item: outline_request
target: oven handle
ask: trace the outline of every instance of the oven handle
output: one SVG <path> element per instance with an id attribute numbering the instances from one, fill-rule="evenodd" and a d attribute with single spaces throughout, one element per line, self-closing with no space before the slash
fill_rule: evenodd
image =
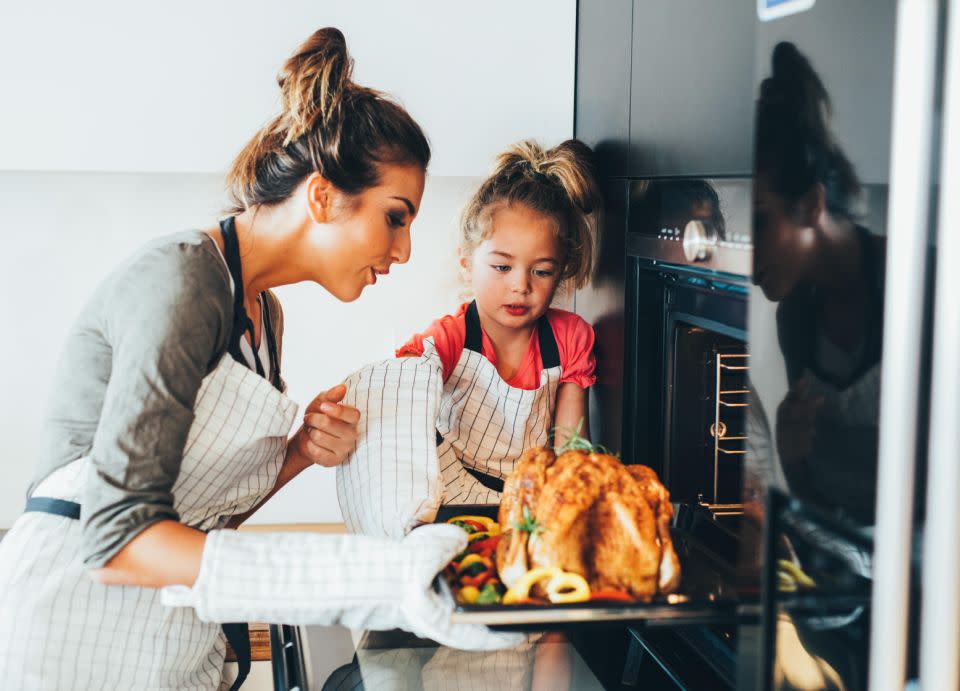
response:
<path id="1" fill-rule="evenodd" d="M 893 106 L 889 187 L 887 267 L 884 309 L 882 388 L 880 405 L 875 557 L 873 567 L 872 615 L 869 670 L 870 691 L 903 691 L 906 665 L 907 621 L 913 508 L 917 420 L 926 261 L 933 104 L 938 12 L 937 0 L 899 0 L 896 21 Z"/>
<path id="2" fill-rule="evenodd" d="M 960 255 L 960 200 L 955 192 L 960 188 L 960 25 L 959 6 L 954 2 L 950 8 L 945 45 L 943 128 L 939 207 L 937 223 L 937 253 L 941 269 L 937 271 L 933 328 L 933 358 L 925 531 L 923 554 L 920 642 L 920 681 L 923 689 L 957 689 L 960 685 L 957 652 L 960 647 L 960 623 L 954 613 L 960 611 L 960 504 L 956 501 L 960 490 L 960 428 L 955 421 L 960 405 L 960 312 L 957 308 L 957 297 L 960 293 L 960 274 L 947 268 L 946 259 Z"/>

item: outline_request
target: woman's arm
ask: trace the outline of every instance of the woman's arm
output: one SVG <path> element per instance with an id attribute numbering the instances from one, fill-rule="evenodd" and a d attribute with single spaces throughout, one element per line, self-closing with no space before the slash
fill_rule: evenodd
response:
<path id="1" fill-rule="evenodd" d="M 90 576 L 97 582 L 106 585 L 121 585 L 157 588 L 173 585 L 192 586 L 198 577 L 202 553 L 206 536 L 203 532 L 189 527 L 172 520 L 162 520 L 151 525 L 131 540 L 102 568 L 89 571 Z"/>
<path id="2" fill-rule="evenodd" d="M 554 422 L 556 431 L 554 441 L 555 446 L 559 448 L 568 440 L 572 433 L 579 429 L 579 436 L 589 440 L 588 409 L 588 390 L 572 382 L 566 382 L 559 385 Z"/>
<path id="3" fill-rule="evenodd" d="M 235 529 L 252 515 L 286 484 L 304 470 L 315 464 L 326 467 L 334 467 L 344 462 L 355 447 L 358 437 L 359 409 L 340 403 L 346 393 L 346 386 L 340 384 L 320 394 L 311 402 L 304 417 L 304 423 L 290 439 L 286 448 L 285 459 L 275 484 L 269 493 L 249 511 L 232 517 L 226 527 Z"/>

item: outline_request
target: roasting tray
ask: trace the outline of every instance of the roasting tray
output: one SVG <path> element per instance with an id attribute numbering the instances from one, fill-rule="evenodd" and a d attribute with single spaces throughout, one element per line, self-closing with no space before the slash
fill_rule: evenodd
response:
<path id="1" fill-rule="evenodd" d="M 758 620 L 760 612 L 759 598 L 753 597 L 747 600 L 737 595 L 734 567 L 715 554 L 696 536 L 687 531 L 674 528 L 671 535 L 681 563 L 682 582 L 677 592 L 670 595 L 658 595 L 652 601 L 643 603 L 593 602 L 560 604 L 488 605 L 469 605 L 457 603 L 449 585 L 441 574 L 433 585 L 453 606 L 451 621 L 455 623 L 480 624 L 502 629 L 537 631 L 567 628 L 572 625 L 609 622 L 636 625 L 710 624 L 735 623 Z M 482 515 L 497 518 L 498 505 L 448 505 L 441 507 L 436 520 L 441 523 L 455 516 L 466 514 Z"/>

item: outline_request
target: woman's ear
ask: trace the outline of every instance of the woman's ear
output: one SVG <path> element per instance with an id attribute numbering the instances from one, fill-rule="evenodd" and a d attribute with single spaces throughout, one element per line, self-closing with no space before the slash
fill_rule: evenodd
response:
<path id="1" fill-rule="evenodd" d="M 314 172 L 309 175 L 306 181 L 306 196 L 307 210 L 310 217 L 315 223 L 320 224 L 328 223 L 332 217 L 333 204 L 337 190 L 330 181 L 318 173 Z"/>
<path id="2" fill-rule="evenodd" d="M 802 225 L 808 227 L 819 227 L 823 225 L 823 216 L 826 211 L 826 203 L 825 199 L 826 191 L 823 183 L 817 182 L 801 197 L 798 204 L 799 220 Z"/>

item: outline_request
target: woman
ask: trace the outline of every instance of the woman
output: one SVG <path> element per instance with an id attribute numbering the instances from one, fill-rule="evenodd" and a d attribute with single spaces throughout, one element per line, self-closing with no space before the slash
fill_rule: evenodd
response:
<path id="1" fill-rule="evenodd" d="M 795 495 L 825 507 L 840 508 L 855 521 L 868 525 L 874 518 L 875 484 L 864 479 L 875 477 L 883 310 L 884 240 L 859 224 L 864 197 L 856 172 L 830 129 L 830 97 L 806 57 L 790 43 L 779 43 L 772 52 L 772 74 L 762 83 L 757 108 L 754 281 L 777 306 L 778 337 L 791 389 L 778 407 L 776 419 L 776 445 L 787 482 Z"/>
<path id="2" fill-rule="evenodd" d="M 43 452 L 26 510 L 0 545 L 0 676 L 10 688 L 139 688 L 214 689 L 220 685 L 225 646 L 220 627 L 200 620 L 344 621 L 356 625 L 415 628 L 440 638 L 458 638 L 424 591 L 425 584 L 464 543 L 462 535 L 436 529 L 417 531 L 401 543 L 341 536 L 260 537 L 216 529 L 233 526 L 307 466 L 340 464 L 355 442 L 358 411 L 340 404 L 343 386 L 321 394 L 308 408 L 302 428 L 286 443 L 296 407 L 285 395 L 281 372 L 282 316 L 271 287 L 303 281 L 316 282 L 340 300 L 352 301 L 392 265 L 409 259 L 411 224 L 419 209 L 430 151 L 421 129 L 399 105 L 350 81 L 351 64 L 341 32 L 328 28 L 315 32 L 286 63 L 279 77 L 284 111 L 258 132 L 237 158 L 227 178 L 235 215 L 208 229 L 161 239 L 126 262 L 100 286 L 74 326 L 57 375 Z M 382 561 L 395 575 L 387 592 L 368 567 Z M 197 607 L 172 609 L 164 603 Z"/>

